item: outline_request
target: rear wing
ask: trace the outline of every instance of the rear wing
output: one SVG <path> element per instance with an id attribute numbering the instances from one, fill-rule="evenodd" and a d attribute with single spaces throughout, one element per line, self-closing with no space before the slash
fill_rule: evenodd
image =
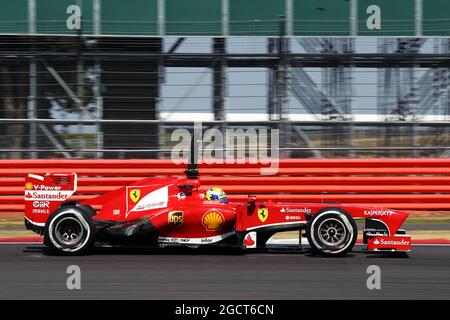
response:
<path id="1" fill-rule="evenodd" d="M 25 180 L 25 191 L 24 195 L 25 199 L 25 218 L 27 226 L 30 225 L 36 227 L 44 227 L 48 218 L 62 203 L 67 202 L 72 195 L 76 192 L 77 186 L 77 173 L 67 174 L 50 174 L 48 173 L 43 176 L 29 173 Z"/>

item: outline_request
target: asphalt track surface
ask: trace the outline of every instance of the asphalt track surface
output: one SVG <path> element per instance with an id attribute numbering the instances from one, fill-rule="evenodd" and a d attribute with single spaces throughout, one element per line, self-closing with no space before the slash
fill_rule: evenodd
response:
<path id="1" fill-rule="evenodd" d="M 450 299 L 450 246 L 416 246 L 408 257 L 390 257 L 364 254 L 356 248 L 355 252 L 340 258 L 328 258 L 312 256 L 308 251 L 301 253 L 256 253 L 243 255 L 231 252 L 198 252 L 191 250 L 168 250 L 164 251 L 101 249 L 88 256 L 75 257 L 53 256 L 44 253 L 40 244 L 1 244 L 0 249 L 0 299 Z M 67 277 L 66 270 L 69 265 L 78 265 L 81 269 L 81 290 L 68 290 L 66 286 Z M 369 265 L 378 265 L 381 269 L 381 290 L 368 290 L 366 284 L 368 276 L 366 272 Z"/>

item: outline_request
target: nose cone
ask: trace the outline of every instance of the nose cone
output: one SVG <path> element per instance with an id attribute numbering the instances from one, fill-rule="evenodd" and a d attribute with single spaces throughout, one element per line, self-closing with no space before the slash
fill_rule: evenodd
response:
<path id="1" fill-rule="evenodd" d="M 410 214 L 404 211 L 402 211 L 394 210 L 399 220 L 400 218 L 403 222 L 404 221 L 408 218 L 409 215 Z"/>
<path id="2" fill-rule="evenodd" d="M 392 215 L 386 218 L 385 221 L 389 226 L 390 232 L 391 230 L 391 235 L 395 235 L 397 231 L 404 222 L 408 217 L 409 215 L 408 213 L 404 211 L 392 210 Z"/>

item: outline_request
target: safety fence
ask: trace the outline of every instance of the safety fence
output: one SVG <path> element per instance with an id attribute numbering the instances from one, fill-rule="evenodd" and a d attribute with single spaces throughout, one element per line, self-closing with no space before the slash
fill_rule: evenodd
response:
<path id="1" fill-rule="evenodd" d="M 427 211 L 432 210 L 450 211 L 450 159 L 412 158 L 397 159 L 381 158 L 363 159 L 290 159 L 280 160 L 278 170 L 275 175 L 261 175 L 261 164 L 200 164 L 199 169 L 203 189 L 212 186 L 222 186 L 231 201 L 245 201 L 249 194 L 254 194 L 261 200 L 304 202 L 338 202 L 362 205 L 370 205 L 396 209 Z M 29 173 L 41 174 L 50 173 L 68 173 L 75 172 L 79 175 L 77 192 L 73 199 L 81 201 L 134 182 L 145 177 L 184 176 L 184 164 L 177 165 L 168 160 L 56 160 L 0 160 L 0 214 L 20 214 L 24 209 L 23 193 L 25 176 Z"/>

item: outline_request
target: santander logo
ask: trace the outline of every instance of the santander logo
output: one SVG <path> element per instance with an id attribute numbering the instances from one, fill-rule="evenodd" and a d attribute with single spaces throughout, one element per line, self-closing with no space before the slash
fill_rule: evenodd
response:
<path id="1" fill-rule="evenodd" d="M 59 191 L 54 191 L 56 190 L 48 191 L 37 191 L 25 190 L 25 199 L 26 201 L 33 200 L 46 200 L 63 201 L 67 200 L 74 192 L 75 191 L 65 191 L 67 190 Z"/>
<path id="2" fill-rule="evenodd" d="M 252 238 L 250 234 L 249 233 L 246 237 L 244 242 L 245 246 L 252 246 L 256 243 L 255 242 Z"/>
<path id="3" fill-rule="evenodd" d="M 304 213 L 308 214 L 312 212 L 312 209 L 308 208 L 296 208 L 282 207 L 280 210 L 281 213 Z"/>
<path id="4" fill-rule="evenodd" d="M 243 243 L 244 247 L 247 248 L 255 248 L 257 247 L 256 240 L 256 232 L 249 232 L 245 237 Z"/>
<path id="5" fill-rule="evenodd" d="M 409 245 L 410 243 L 410 241 L 407 241 L 403 239 L 401 240 L 387 240 L 381 239 L 380 243 L 383 245 Z"/>
<path id="6" fill-rule="evenodd" d="M 404 239 L 398 240 L 391 240 L 379 239 L 381 240 L 375 239 L 373 242 L 374 245 L 381 245 L 400 246 L 408 246 L 410 245 L 410 241 Z"/>

